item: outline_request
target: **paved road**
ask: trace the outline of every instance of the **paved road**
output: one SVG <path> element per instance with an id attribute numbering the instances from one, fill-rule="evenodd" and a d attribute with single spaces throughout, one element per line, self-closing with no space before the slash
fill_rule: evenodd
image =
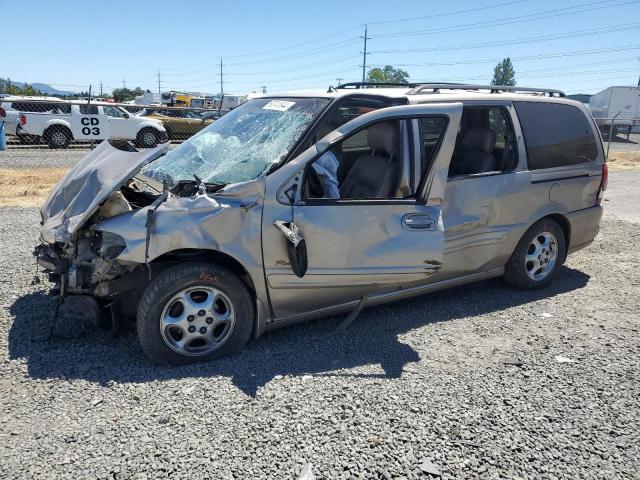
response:
<path id="1" fill-rule="evenodd" d="M 629 221 L 640 223 L 640 168 L 634 170 L 616 171 L 610 173 L 607 191 L 605 194 L 605 215 L 612 215 L 623 219 Z"/>

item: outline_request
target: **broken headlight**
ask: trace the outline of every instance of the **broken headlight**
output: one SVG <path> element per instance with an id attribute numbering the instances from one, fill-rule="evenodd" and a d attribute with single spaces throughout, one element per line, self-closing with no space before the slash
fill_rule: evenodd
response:
<path id="1" fill-rule="evenodd" d="M 122 237 L 114 233 L 101 231 L 95 231 L 91 242 L 91 246 L 97 255 L 103 258 L 111 260 L 115 259 L 126 247 L 126 242 Z"/>

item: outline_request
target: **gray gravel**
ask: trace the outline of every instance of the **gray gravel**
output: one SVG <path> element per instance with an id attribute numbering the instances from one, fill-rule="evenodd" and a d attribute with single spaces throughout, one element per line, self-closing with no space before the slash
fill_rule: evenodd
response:
<path id="1" fill-rule="evenodd" d="M 608 186 L 604 196 L 605 203 L 604 204 L 607 212 L 625 220 L 640 223 L 640 169 L 632 169 L 634 170 L 616 171 L 610 171 L 609 175 Z"/>
<path id="2" fill-rule="evenodd" d="M 442 478 L 579 479 L 636 479 L 640 468 L 640 323 L 638 316 L 640 225 L 612 217 L 604 219 L 602 233 L 591 247 L 572 256 L 555 284 L 540 293 L 512 290 L 496 279 L 366 311 L 342 336 L 324 339 L 321 335 L 337 325 L 338 319 L 315 321 L 274 332 L 251 344 L 244 353 L 211 364 L 164 369 L 148 364 L 131 333 L 115 339 L 99 336 L 75 340 L 45 340 L 53 305 L 37 286 L 29 286 L 35 267 L 29 251 L 35 239 L 37 215 L 34 209 L 0 209 L 0 478 L 212 478 L 296 478 L 308 462 L 317 478 L 430 478 L 428 471 L 440 472 Z"/>
<path id="3" fill-rule="evenodd" d="M 74 165 L 88 153 L 89 149 L 70 149 L 56 150 L 41 148 L 14 148 L 10 147 L 4 151 L 0 151 L 0 168 L 24 168 L 28 169 L 32 168 L 53 167 L 70 167 Z"/>

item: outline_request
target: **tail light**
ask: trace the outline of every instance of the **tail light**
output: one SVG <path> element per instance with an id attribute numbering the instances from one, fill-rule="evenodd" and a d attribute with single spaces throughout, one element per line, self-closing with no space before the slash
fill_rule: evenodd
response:
<path id="1" fill-rule="evenodd" d="M 0 107 L 0 117 L 6 117 L 6 112 L 4 108 Z"/>
<path id="2" fill-rule="evenodd" d="M 599 204 L 601 203 L 608 184 L 608 164 L 604 163 L 602 167 L 602 175 L 600 184 L 597 196 L 597 203 Z"/>
<path id="3" fill-rule="evenodd" d="M 26 123 L 26 116 L 24 114 L 20 114 L 20 118 L 19 116 L 20 121 L 20 125 L 25 125 Z"/>

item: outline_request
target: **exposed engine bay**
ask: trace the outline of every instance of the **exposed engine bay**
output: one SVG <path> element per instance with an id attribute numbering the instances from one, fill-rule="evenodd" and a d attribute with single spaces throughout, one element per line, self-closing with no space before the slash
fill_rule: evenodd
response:
<path id="1" fill-rule="evenodd" d="M 144 287 L 151 279 L 151 268 L 149 264 L 149 243 L 152 239 L 156 213 L 159 207 L 169 200 L 177 207 L 187 212 L 188 206 L 179 201 L 202 197 L 209 208 L 220 207 L 209 195 L 225 187 L 221 185 L 206 185 L 197 177 L 189 181 L 181 180 L 170 187 L 140 173 L 141 167 L 167 152 L 167 145 L 145 152 L 138 151 L 125 142 L 104 142 L 74 168 L 52 192 L 42 209 L 42 243 L 33 251 L 38 263 L 54 285 L 51 293 L 63 297 L 69 294 L 89 295 L 100 298 L 110 298 L 137 287 Z M 128 246 L 124 237 L 105 228 L 105 221 L 124 216 L 132 217 L 144 208 L 146 212 L 145 223 L 134 222 L 128 227 L 135 230 L 137 225 L 145 230 L 140 234 L 145 242 L 143 258 L 138 261 L 115 260 Z M 129 167 L 123 171 L 120 167 Z"/>

